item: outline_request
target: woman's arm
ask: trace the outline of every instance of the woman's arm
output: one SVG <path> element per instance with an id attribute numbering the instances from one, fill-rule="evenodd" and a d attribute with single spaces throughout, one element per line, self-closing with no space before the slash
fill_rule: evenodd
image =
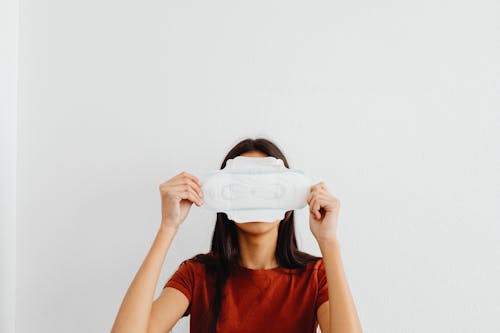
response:
<path id="1" fill-rule="evenodd" d="M 321 251 L 323 258 L 327 280 L 329 301 L 323 303 L 317 310 L 318 322 L 323 333 L 362 333 L 362 328 L 350 290 L 345 274 L 341 257 L 340 245 L 336 236 L 340 203 L 338 199 L 329 193 L 325 183 L 321 182 L 311 187 L 311 191 L 307 199 L 310 209 L 310 228 L 317 241 Z"/>
<path id="2" fill-rule="evenodd" d="M 111 331 L 113 333 L 140 332 L 147 332 L 149 323 L 154 294 L 158 281 L 162 266 L 169 248 L 177 232 L 177 229 L 162 225 L 157 233 L 154 241 L 145 259 L 127 291 L 123 300 Z"/>
<path id="3" fill-rule="evenodd" d="M 155 331 L 163 332 L 171 328 L 187 308 L 187 298 L 178 291 L 171 290 L 174 288 L 165 288 L 160 297 L 154 304 L 154 311 L 152 312 L 154 294 L 165 257 L 181 223 L 185 220 L 190 208 L 193 202 L 199 207 L 203 204 L 202 197 L 201 184 L 197 178 L 185 172 L 183 172 L 160 185 L 160 189 L 162 204 L 162 222 L 150 250 L 128 289 L 123 300 L 110 333 L 145 333 Z M 170 320 L 158 320 L 156 313 L 160 306 L 166 317 Z"/>
<path id="4" fill-rule="evenodd" d="M 321 331 L 324 333 L 341 333 L 345 332 L 354 333 L 362 333 L 362 328 L 345 274 L 341 257 L 340 245 L 336 239 L 329 242 L 324 242 L 319 244 L 320 250 L 322 254 L 327 278 L 329 301 L 324 303 L 328 305 L 328 311 L 322 310 L 320 306 L 318 310 L 318 322 L 323 321 L 323 327 L 327 322 L 330 329 Z"/>

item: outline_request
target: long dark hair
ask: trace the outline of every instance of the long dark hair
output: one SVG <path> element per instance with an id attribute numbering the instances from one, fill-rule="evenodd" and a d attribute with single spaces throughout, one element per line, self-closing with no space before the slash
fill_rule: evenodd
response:
<path id="1" fill-rule="evenodd" d="M 239 244 L 237 234 L 237 227 L 234 221 L 228 219 L 226 213 L 217 213 L 216 221 L 211 243 L 211 251 L 207 254 L 199 254 L 187 260 L 191 260 L 202 262 L 205 266 L 207 273 L 213 275 L 214 281 L 214 291 L 212 299 L 212 303 L 208 314 L 209 331 L 215 333 L 217 324 L 220 314 L 222 301 L 224 296 L 223 291 L 224 286 L 233 269 L 237 268 L 239 264 Z M 279 266 L 286 268 L 304 268 L 307 264 L 320 258 L 303 252 L 298 249 L 294 225 L 294 210 L 286 211 L 284 219 L 280 221 L 278 228 L 278 235 L 275 256 Z M 238 143 L 228 152 L 223 161 L 220 169 L 224 168 L 228 159 L 234 158 L 246 152 L 253 151 L 259 151 L 267 155 L 283 160 L 285 167 L 289 168 L 287 159 L 277 145 L 265 138 L 259 138 L 253 139 L 249 138 L 243 140 Z"/>

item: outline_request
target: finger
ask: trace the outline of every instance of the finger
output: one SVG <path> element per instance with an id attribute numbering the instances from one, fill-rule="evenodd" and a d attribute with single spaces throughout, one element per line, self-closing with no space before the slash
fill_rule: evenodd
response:
<path id="1" fill-rule="evenodd" d="M 202 200 L 196 191 L 189 185 L 183 184 L 184 185 L 180 185 L 176 186 L 176 188 L 179 192 L 180 193 L 186 193 L 186 192 L 190 194 L 188 197 L 184 197 L 184 199 L 188 199 L 200 206 L 201 204 L 202 206 Z"/>
<path id="2" fill-rule="evenodd" d="M 180 193 L 180 197 L 183 199 L 185 199 L 197 205 L 197 206 L 201 206 L 201 203 L 192 190 L 185 190 L 181 192 Z"/>
<path id="3" fill-rule="evenodd" d="M 317 195 L 317 197 L 319 199 L 320 205 L 320 209 L 324 207 L 325 211 L 332 211 L 336 208 L 338 200 L 334 197 L 330 195 L 326 194 L 321 194 Z"/>
<path id="4" fill-rule="evenodd" d="M 201 206 L 202 204 L 202 200 L 200 195 L 189 185 L 185 185 L 185 188 L 192 194 L 195 199 L 198 206 Z"/>
<path id="5" fill-rule="evenodd" d="M 309 205 L 309 210 L 311 214 L 314 214 L 313 208 L 314 198 L 310 200 Z"/>
<path id="6" fill-rule="evenodd" d="M 320 186 L 319 186 L 317 191 L 319 194 L 330 195 L 331 195 L 329 191 L 326 187 L 326 185 L 322 185 Z"/>
<path id="7" fill-rule="evenodd" d="M 313 210 L 315 213 L 317 219 L 320 219 L 321 217 L 321 215 L 319 211 L 321 207 L 321 198 L 317 197 L 315 201 L 313 206 Z"/>
<path id="8" fill-rule="evenodd" d="M 308 203 L 309 205 L 311 201 L 317 194 L 317 192 L 315 191 L 311 191 L 307 197 L 307 199 L 306 199 Z"/>
<path id="9" fill-rule="evenodd" d="M 172 185 L 175 186 L 188 184 L 194 188 L 198 193 L 201 197 L 203 197 L 203 193 L 201 189 L 201 186 L 191 178 L 187 176 L 179 176 L 179 177 L 172 181 Z"/>
<path id="10" fill-rule="evenodd" d="M 307 199 L 308 203 L 313 199 L 316 197 L 321 196 L 325 196 L 326 194 L 322 192 L 318 191 L 320 190 L 316 190 L 312 192 L 308 195 Z"/>
<path id="11" fill-rule="evenodd" d="M 329 193 L 323 189 L 319 188 L 319 189 L 312 190 L 307 197 L 306 200 L 308 203 L 316 196 L 329 196 Z"/>
<path id="12" fill-rule="evenodd" d="M 189 178 L 190 177 L 197 185 L 201 187 L 202 185 L 201 181 L 195 176 L 191 174 L 187 174 Z"/>
<path id="13" fill-rule="evenodd" d="M 198 194 L 200 198 L 203 197 L 203 193 L 200 186 L 195 182 L 191 179 L 190 178 L 186 178 L 183 184 L 187 184 L 188 185 L 195 190 Z"/>
<path id="14" fill-rule="evenodd" d="M 318 189 L 314 191 L 315 195 L 319 195 L 328 196 L 329 194 L 329 192 L 323 188 L 318 188 Z"/>
<path id="15" fill-rule="evenodd" d="M 314 207 L 315 198 L 312 198 L 309 203 L 309 209 L 312 214 L 314 214 L 313 205 Z"/>
<path id="16" fill-rule="evenodd" d="M 312 192 L 317 190 L 318 188 L 318 184 L 314 184 L 316 185 L 311 186 L 310 191 Z"/>
<path id="17" fill-rule="evenodd" d="M 200 180 L 198 178 L 191 174 L 187 172 L 184 171 L 179 174 L 178 175 L 179 178 L 188 178 L 192 180 L 192 181 L 196 183 L 200 186 L 202 186 L 202 184 Z"/>
<path id="18" fill-rule="evenodd" d="M 325 188 L 326 190 L 326 184 L 323 182 L 319 182 L 315 184 L 311 187 L 317 189 L 321 188 Z"/>
<path id="19" fill-rule="evenodd" d="M 187 200 L 193 202 L 195 202 L 195 200 L 193 200 L 193 196 L 192 193 L 187 190 L 178 190 L 177 192 L 176 190 L 176 195 L 182 200 Z"/>
<path id="20" fill-rule="evenodd" d="M 310 213 L 317 219 L 319 219 L 321 216 L 321 214 L 319 214 L 319 208 L 315 208 L 317 207 L 317 203 L 318 199 L 319 198 L 315 197 L 311 200 L 310 205 Z"/>
<path id="21" fill-rule="evenodd" d="M 311 188 L 311 190 L 312 193 L 320 193 L 326 190 L 322 187 L 318 185 L 317 185 Z"/>
<path id="22" fill-rule="evenodd" d="M 323 208 L 325 211 L 329 211 L 332 206 L 330 202 L 331 200 L 332 199 L 328 196 L 322 195 L 318 195 L 316 200 L 315 203 L 315 211 L 317 211 L 319 215 L 320 218 L 321 216 L 321 212 L 319 211 Z"/>

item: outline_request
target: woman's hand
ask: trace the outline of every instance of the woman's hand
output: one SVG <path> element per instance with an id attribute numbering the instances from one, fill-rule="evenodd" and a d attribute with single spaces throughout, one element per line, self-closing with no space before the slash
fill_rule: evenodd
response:
<path id="1" fill-rule="evenodd" d="M 318 243 L 334 241 L 337 240 L 337 233 L 338 216 L 340 205 L 340 201 L 329 192 L 324 182 L 320 182 L 320 183 L 313 185 L 307 199 L 310 211 L 310 227 L 311 231 L 318 242 Z"/>
<path id="2" fill-rule="evenodd" d="M 166 181 L 159 186 L 161 196 L 162 212 L 162 222 L 161 226 L 177 228 L 185 219 L 193 203 L 200 207 L 203 203 L 203 194 L 201 188 L 201 182 L 194 176 L 186 172 L 181 172 L 181 173 Z"/>

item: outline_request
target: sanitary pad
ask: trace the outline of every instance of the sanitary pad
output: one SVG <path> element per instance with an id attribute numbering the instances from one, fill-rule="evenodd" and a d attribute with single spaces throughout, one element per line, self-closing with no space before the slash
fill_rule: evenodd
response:
<path id="1" fill-rule="evenodd" d="M 225 212 L 229 219 L 238 223 L 253 222 L 273 222 L 284 218 L 286 211 L 300 209 L 307 206 L 307 197 L 310 192 L 310 187 L 314 184 L 312 179 L 305 175 L 303 171 L 296 169 L 289 169 L 285 167 L 283 161 L 274 157 L 256 157 L 238 156 L 233 159 L 227 160 L 225 169 L 213 171 L 201 178 L 204 201 L 203 207 L 214 212 Z"/>

